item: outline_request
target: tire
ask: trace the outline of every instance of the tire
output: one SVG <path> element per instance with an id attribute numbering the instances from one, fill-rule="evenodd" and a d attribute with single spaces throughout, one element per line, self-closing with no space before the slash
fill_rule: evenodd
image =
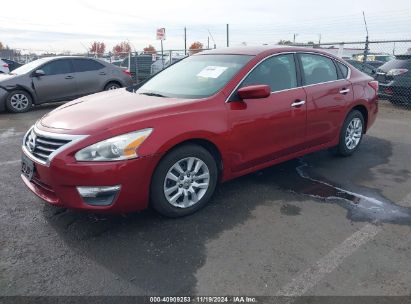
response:
<path id="1" fill-rule="evenodd" d="M 118 89 L 122 87 L 119 83 L 115 82 L 110 82 L 104 87 L 104 91 L 113 90 Z"/>
<path id="2" fill-rule="evenodd" d="M 21 90 L 17 90 L 10 92 L 6 100 L 6 106 L 9 111 L 13 113 L 21 113 L 26 112 L 30 110 L 32 106 L 32 99 L 29 93 L 25 91 Z"/>
<path id="3" fill-rule="evenodd" d="M 363 137 L 365 124 L 364 123 L 364 118 L 361 112 L 357 110 L 353 110 L 348 114 L 340 131 L 339 144 L 336 148 L 337 154 L 344 156 L 348 156 L 353 154 L 357 150 L 361 143 Z"/>
<path id="4" fill-rule="evenodd" d="M 197 211 L 206 205 L 211 198 L 216 188 L 218 176 L 218 171 L 216 162 L 212 155 L 203 147 L 193 144 L 188 144 L 177 148 L 168 153 L 159 163 L 154 173 L 151 184 L 150 193 L 150 204 L 156 211 L 164 216 L 176 218 L 188 215 Z M 180 168 L 180 173 L 178 169 L 177 163 Z"/>

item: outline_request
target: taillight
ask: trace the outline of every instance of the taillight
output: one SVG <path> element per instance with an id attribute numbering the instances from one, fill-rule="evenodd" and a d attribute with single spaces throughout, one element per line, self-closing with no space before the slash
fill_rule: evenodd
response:
<path id="1" fill-rule="evenodd" d="M 128 69 L 124 69 L 126 70 L 123 70 L 123 74 L 124 73 L 130 77 L 132 76 L 130 71 Z"/>
<path id="2" fill-rule="evenodd" d="M 392 88 L 389 87 L 384 89 L 384 93 L 388 95 L 393 95 L 394 93 Z"/>
<path id="3" fill-rule="evenodd" d="M 3 64 L 4 69 L 5 68 L 8 68 L 10 66 L 7 64 Z"/>
<path id="4" fill-rule="evenodd" d="M 386 75 L 389 76 L 396 76 L 404 74 L 408 72 L 408 69 L 392 69 L 388 71 Z"/>
<path id="5" fill-rule="evenodd" d="M 374 80 L 372 81 L 370 81 L 369 84 L 375 91 L 375 92 L 379 92 L 378 91 L 379 86 L 378 81 Z"/>

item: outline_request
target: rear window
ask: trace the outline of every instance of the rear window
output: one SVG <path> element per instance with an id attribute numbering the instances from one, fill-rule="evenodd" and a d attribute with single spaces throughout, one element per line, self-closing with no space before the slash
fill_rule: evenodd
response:
<path id="1" fill-rule="evenodd" d="M 298 55 L 300 56 L 303 69 L 303 74 L 306 85 L 316 84 L 326 82 L 333 81 L 338 79 L 336 67 L 333 62 L 333 60 L 327 57 L 321 55 L 313 54 L 308 54 L 302 53 Z"/>
<path id="2" fill-rule="evenodd" d="M 74 68 L 75 72 L 80 72 L 93 71 L 98 70 L 104 68 L 104 65 L 96 61 L 89 59 L 73 59 Z"/>
<path id="3" fill-rule="evenodd" d="M 395 59 L 390 61 L 379 67 L 379 70 L 382 70 L 383 72 L 387 72 L 392 69 L 397 69 L 402 68 L 411 69 L 411 58 L 405 58 L 403 59 Z"/>
<path id="4" fill-rule="evenodd" d="M 349 69 L 348 68 L 348 67 L 341 63 L 337 61 L 337 65 L 338 65 L 343 77 L 343 78 L 347 78 Z"/>

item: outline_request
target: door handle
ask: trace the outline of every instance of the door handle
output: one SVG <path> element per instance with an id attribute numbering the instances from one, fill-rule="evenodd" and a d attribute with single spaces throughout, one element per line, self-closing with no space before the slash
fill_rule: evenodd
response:
<path id="1" fill-rule="evenodd" d="M 291 104 L 291 107 L 299 107 L 305 104 L 305 100 L 297 100 Z"/>
<path id="2" fill-rule="evenodd" d="M 66 76 L 65 79 L 73 79 L 75 77 L 71 76 Z"/>
<path id="3" fill-rule="evenodd" d="M 344 88 L 340 90 L 339 93 L 342 94 L 346 94 L 351 91 L 349 90 L 351 89 L 348 89 Z"/>
<path id="4" fill-rule="evenodd" d="M 100 72 L 99 75 L 106 75 L 106 73 L 104 72 Z"/>

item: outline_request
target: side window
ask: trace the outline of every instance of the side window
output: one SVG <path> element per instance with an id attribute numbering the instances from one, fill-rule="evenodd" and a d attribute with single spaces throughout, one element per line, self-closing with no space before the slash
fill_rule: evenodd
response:
<path id="1" fill-rule="evenodd" d="M 100 63 L 91 59 L 73 59 L 74 68 L 75 72 L 80 72 L 93 71 L 98 70 L 104 68 L 104 67 L 105 66 Z"/>
<path id="2" fill-rule="evenodd" d="M 325 82 L 336 80 L 338 79 L 337 71 L 332 59 L 330 59 L 324 56 L 312 54 L 300 54 L 303 69 L 303 73 L 305 81 L 305 85 L 308 85 Z"/>
<path id="3" fill-rule="evenodd" d="M 343 78 L 347 78 L 348 74 L 348 70 L 349 71 L 347 66 L 337 61 L 338 62 L 336 62 L 339 67 L 340 70 L 342 74 Z"/>
<path id="4" fill-rule="evenodd" d="M 294 56 L 291 54 L 284 55 L 280 55 L 271 57 L 267 59 L 258 65 L 246 78 L 243 82 L 240 87 L 252 85 L 259 85 L 264 84 L 269 85 L 273 92 L 281 90 L 289 89 L 297 87 L 296 67 L 295 66 Z"/>
<path id="5" fill-rule="evenodd" d="M 67 74 L 72 72 L 72 68 L 69 60 L 65 59 L 59 59 L 46 64 L 40 68 L 45 72 L 45 75 L 52 75 Z"/>

